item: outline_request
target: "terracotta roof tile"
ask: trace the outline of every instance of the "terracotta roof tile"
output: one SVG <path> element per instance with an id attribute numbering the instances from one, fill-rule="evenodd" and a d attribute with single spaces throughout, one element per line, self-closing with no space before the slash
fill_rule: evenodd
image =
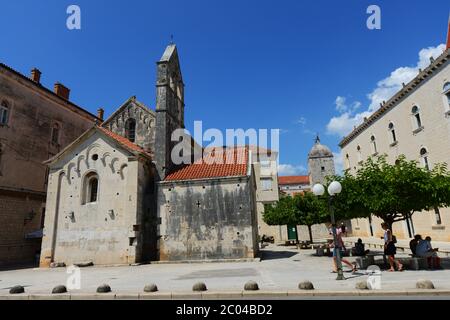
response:
<path id="1" fill-rule="evenodd" d="M 186 166 L 168 175 L 165 179 L 165 181 L 187 180 L 222 177 L 241 176 L 247 175 L 248 167 L 248 147 L 244 147 L 222 148 L 221 147 L 214 149 L 209 149 L 205 153 L 202 158 L 196 161 L 192 164 Z"/>
<path id="2" fill-rule="evenodd" d="M 151 158 L 152 157 L 151 153 L 148 152 L 139 146 L 135 144 L 126 138 L 115 133 L 103 127 L 101 127 L 97 126 L 97 129 L 101 131 L 105 134 L 110 137 L 116 141 L 121 145 L 127 149 L 133 151 L 143 154 Z"/>
<path id="3" fill-rule="evenodd" d="M 279 176 L 278 179 L 278 183 L 279 185 L 298 184 L 309 184 L 309 176 Z"/>

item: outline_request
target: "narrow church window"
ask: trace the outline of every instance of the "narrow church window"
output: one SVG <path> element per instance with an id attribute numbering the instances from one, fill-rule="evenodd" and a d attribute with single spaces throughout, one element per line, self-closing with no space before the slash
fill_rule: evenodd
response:
<path id="1" fill-rule="evenodd" d="M 362 159 L 361 148 L 358 144 L 357 149 L 357 156 L 358 162 L 362 162 Z"/>
<path id="2" fill-rule="evenodd" d="M 92 172 L 85 176 L 84 182 L 83 193 L 84 191 L 83 198 L 83 204 L 97 202 L 98 198 L 98 194 L 99 182 L 98 175 L 94 172 Z"/>
<path id="3" fill-rule="evenodd" d="M 349 156 L 350 155 L 346 154 L 346 168 L 349 169 L 350 169 L 351 166 Z"/>
<path id="4" fill-rule="evenodd" d="M 447 106 L 446 104 L 447 109 L 450 108 L 450 82 L 449 82 L 445 83 L 445 84 L 443 88 L 443 93 L 446 97 L 446 102 Z"/>
<path id="5" fill-rule="evenodd" d="M 325 171 L 325 167 L 322 166 L 321 169 L 322 173 L 323 172 Z"/>
<path id="6" fill-rule="evenodd" d="M 420 129 L 422 126 L 422 124 L 420 115 L 420 111 L 418 107 L 416 106 L 415 105 L 412 109 L 412 113 L 415 120 L 416 128 L 416 129 Z"/>
<path id="7" fill-rule="evenodd" d="M 132 118 L 131 118 L 127 120 L 125 126 L 125 132 L 126 138 L 132 142 L 135 142 L 136 120 Z"/>
<path id="8" fill-rule="evenodd" d="M 393 143 L 397 142 L 395 130 L 394 125 L 393 123 L 389 123 L 389 126 L 388 127 L 391 134 L 391 143 Z"/>
<path id="9" fill-rule="evenodd" d="M 97 201 L 98 183 L 98 179 L 94 177 L 95 178 L 90 179 L 89 186 L 90 184 L 89 191 L 89 202 L 95 202 Z"/>
<path id="10" fill-rule="evenodd" d="M 422 159 L 424 167 L 428 170 L 429 170 L 429 164 L 428 157 L 428 153 L 426 148 L 421 148 L 420 153 L 420 155 Z"/>
<path id="11" fill-rule="evenodd" d="M 60 129 L 59 124 L 55 123 L 52 128 L 52 132 L 51 139 L 52 143 L 57 144 L 59 140 L 59 133 Z"/>
<path id="12" fill-rule="evenodd" d="M 6 101 L 2 101 L 0 107 L 0 125 L 6 125 L 8 121 L 9 107 Z"/>
<path id="13" fill-rule="evenodd" d="M 1 143 L 0 144 L 0 176 L 2 176 L 2 161 L 3 147 Z"/>
<path id="14" fill-rule="evenodd" d="M 371 140 L 372 152 L 374 154 L 378 153 L 377 152 L 377 149 L 376 140 L 374 136 L 372 135 L 370 139 Z"/>

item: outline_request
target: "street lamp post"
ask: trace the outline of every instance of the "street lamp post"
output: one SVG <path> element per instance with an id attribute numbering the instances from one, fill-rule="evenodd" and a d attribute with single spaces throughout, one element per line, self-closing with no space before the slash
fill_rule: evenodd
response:
<path id="1" fill-rule="evenodd" d="M 334 251 L 336 256 L 336 260 L 337 270 L 338 274 L 336 280 L 345 280 L 342 269 L 341 254 L 340 250 L 337 250 L 337 244 L 338 246 L 337 238 L 336 225 L 333 207 L 332 206 L 332 200 L 334 195 L 339 194 L 342 190 L 341 184 L 337 181 L 332 181 L 328 187 L 328 209 L 330 213 L 331 220 L 332 226 L 332 230 L 334 245 Z M 321 184 L 315 184 L 313 187 L 313 193 L 317 196 L 323 196 L 325 192 L 325 187 Z"/>

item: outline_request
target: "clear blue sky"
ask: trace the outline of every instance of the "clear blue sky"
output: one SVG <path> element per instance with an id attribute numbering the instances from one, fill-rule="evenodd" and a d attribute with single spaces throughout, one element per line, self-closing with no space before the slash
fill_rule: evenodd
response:
<path id="1" fill-rule="evenodd" d="M 194 120 L 202 120 L 204 128 L 281 128 L 280 163 L 292 165 L 283 173 L 301 173 L 301 166 L 306 167 L 307 154 L 313 143 L 313 132 L 320 132 L 322 142 L 330 146 L 333 151 L 338 152 L 339 135 L 327 132 L 327 125 L 332 117 L 338 116 L 335 101 L 338 96 L 345 97 L 348 104 L 358 101 L 361 105 L 360 110 L 366 110 L 370 102 L 367 95 L 377 87 L 377 82 L 389 76 L 392 71 L 401 66 L 416 67 L 419 51 L 423 48 L 436 46 L 445 41 L 449 8 L 448 1 L 414 1 L 410 0 L 370 1 L 361 0 L 329 1 L 320 0 L 300 1 L 225 0 L 155 1 L 92 1 L 78 0 L 18 1 L 1 1 L 0 8 L 0 61 L 27 75 L 32 67 L 38 67 L 43 72 L 42 81 L 45 86 L 52 88 L 54 82 L 60 81 L 71 89 L 71 100 L 94 113 L 101 106 L 110 114 L 129 97 L 133 95 L 150 107 L 155 107 L 155 62 L 160 58 L 172 34 L 178 47 L 186 90 L 186 127 L 192 129 Z M 82 30 L 71 31 L 66 28 L 66 9 L 71 3 L 81 6 Z M 382 30 L 370 30 L 366 28 L 367 8 L 372 3 L 381 7 Z"/>

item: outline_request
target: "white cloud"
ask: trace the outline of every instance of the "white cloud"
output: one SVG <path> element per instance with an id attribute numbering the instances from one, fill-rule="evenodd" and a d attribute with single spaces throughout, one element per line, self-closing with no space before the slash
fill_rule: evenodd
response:
<path id="1" fill-rule="evenodd" d="M 281 164 L 280 164 L 278 166 L 278 175 L 282 176 L 285 175 L 298 175 L 305 174 L 307 173 L 307 169 L 302 165 Z"/>
<path id="2" fill-rule="evenodd" d="M 362 105 L 358 100 L 349 105 L 344 97 L 338 96 L 335 102 L 337 111 L 342 114 L 331 119 L 327 125 L 327 132 L 342 137 L 351 132 L 353 128 L 363 122 L 364 117 L 369 117 L 373 112 L 377 110 L 382 102 L 386 101 L 402 88 L 402 83 L 406 84 L 414 78 L 419 73 L 419 68 L 424 69 L 430 64 L 430 57 L 436 58 L 446 49 L 443 43 L 436 47 L 430 47 L 422 49 L 418 54 L 419 58 L 415 67 L 400 67 L 391 72 L 389 76 L 383 79 L 378 82 L 376 88 L 371 91 L 367 96 L 370 102 L 367 110 L 359 113 L 354 112 Z"/>
<path id="3" fill-rule="evenodd" d="M 303 127 L 306 123 L 306 118 L 302 117 L 300 117 L 296 122 L 296 123 L 302 125 Z"/>
<path id="4" fill-rule="evenodd" d="M 346 100 L 346 98 L 341 96 L 337 96 L 335 101 L 336 109 L 338 112 L 342 113 L 347 111 Z"/>
<path id="5" fill-rule="evenodd" d="M 363 122 L 364 117 L 369 117 L 371 113 L 370 111 L 366 111 L 353 115 L 349 112 L 344 113 L 338 116 L 332 118 L 327 125 L 327 133 L 337 135 L 341 137 L 345 136 L 347 134 L 353 130 L 353 128 Z"/>
<path id="6" fill-rule="evenodd" d="M 347 98 L 342 96 L 338 96 L 335 101 L 336 109 L 339 113 L 355 112 L 353 111 L 355 111 L 362 105 L 361 102 L 357 101 L 352 102 L 350 105 L 348 105 L 347 100 Z"/>

